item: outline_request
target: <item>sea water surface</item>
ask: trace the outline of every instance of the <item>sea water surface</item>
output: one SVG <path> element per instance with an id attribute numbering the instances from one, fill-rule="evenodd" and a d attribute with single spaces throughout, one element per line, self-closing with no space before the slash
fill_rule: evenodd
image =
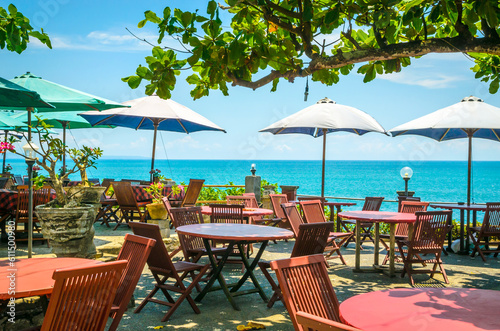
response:
<path id="1" fill-rule="evenodd" d="M 407 163 L 407 161 L 326 161 L 326 175 L 325 196 L 359 198 L 370 196 L 382 196 L 389 200 L 396 200 L 396 190 L 404 190 L 404 182 L 399 174 L 402 167 L 409 166 L 413 169 L 413 176 L 409 182 L 409 191 L 416 191 L 415 196 L 421 197 L 423 201 L 448 201 L 453 202 L 466 201 L 467 185 L 467 161 L 424 161 Z M 231 182 L 237 185 L 244 185 L 245 176 L 251 175 L 250 170 L 252 162 L 256 165 L 257 175 L 271 183 L 299 186 L 298 194 L 317 195 L 321 194 L 321 161 L 225 160 L 156 160 L 155 167 L 161 170 L 161 174 L 179 183 L 188 182 L 190 178 L 205 179 L 207 184 L 220 185 Z M 97 169 L 89 169 L 88 173 L 89 177 L 123 179 L 149 179 L 150 159 L 104 159 L 97 162 Z M 479 203 L 494 201 L 500 201 L 500 162 L 474 161 L 473 166 L 473 201 Z M 22 159 L 7 160 L 13 167 L 12 174 L 26 174 L 26 165 Z M 70 177 L 75 180 L 79 180 L 79 174 L 75 174 Z M 382 209 L 394 209 L 389 204 L 383 204 L 388 206 Z"/>

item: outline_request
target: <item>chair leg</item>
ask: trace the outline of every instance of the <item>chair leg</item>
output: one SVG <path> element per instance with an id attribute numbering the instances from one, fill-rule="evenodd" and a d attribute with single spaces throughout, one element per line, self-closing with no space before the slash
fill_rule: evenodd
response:
<path id="1" fill-rule="evenodd" d="M 268 263 L 266 262 L 259 262 L 258 265 L 265 277 L 268 281 L 273 291 L 273 294 L 269 301 L 268 300 L 267 306 L 268 308 L 272 308 L 274 304 L 277 300 L 281 300 L 281 291 L 280 287 L 279 287 L 271 276 L 267 269 Z"/>

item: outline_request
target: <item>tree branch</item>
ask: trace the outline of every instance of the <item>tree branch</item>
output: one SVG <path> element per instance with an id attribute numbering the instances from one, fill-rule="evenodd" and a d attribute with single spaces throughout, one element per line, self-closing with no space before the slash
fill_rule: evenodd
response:
<path id="1" fill-rule="evenodd" d="M 269 0 L 265 0 L 267 6 L 280 13 L 292 18 L 301 19 L 301 14 L 296 12 L 287 10 L 284 8 L 276 4 Z"/>

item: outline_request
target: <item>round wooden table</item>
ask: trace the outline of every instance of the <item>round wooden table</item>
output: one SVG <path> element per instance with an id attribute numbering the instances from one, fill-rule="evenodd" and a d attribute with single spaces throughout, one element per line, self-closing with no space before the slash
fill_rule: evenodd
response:
<path id="1" fill-rule="evenodd" d="M 252 217 L 263 216 L 268 215 L 272 215 L 274 214 L 273 210 L 261 208 L 243 208 L 243 217 L 247 218 Z M 212 213 L 212 209 L 208 206 L 202 206 L 202 211 L 201 209 L 202 214 L 207 215 L 211 215 Z"/>
<path id="2" fill-rule="evenodd" d="M 481 205 L 476 204 L 472 204 L 468 205 L 465 203 L 463 204 L 431 204 L 430 207 L 440 209 L 444 209 L 453 210 L 455 209 L 460 210 L 460 249 L 459 253 L 464 255 L 469 254 L 469 238 L 465 232 L 465 211 L 473 211 L 473 225 L 475 228 L 477 221 L 477 211 L 486 211 L 487 207 L 485 204 Z M 452 241 L 452 230 L 448 234 L 448 244 L 447 251 L 452 252 L 454 251 L 451 249 Z M 467 222 L 467 227 L 471 226 L 470 225 L 469 215 L 468 213 Z"/>
<path id="3" fill-rule="evenodd" d="M 247 224 L 213 223 L 204 223 L 181 226 L 176 228 L 176 232 L 182 234 L 202 238 L 209 257 L 213 272 L 207 284 L 194 300 L 201 301 L 211 288 L 217 279 L 228 300 L 235 310 L 240 310 L 238 306 L 234 300 L 234 296 L 258 292 L 264 301 L 269 301 L 253 273 L 267 245 L 269 240 L 277 240 L 293 238 L 293 232 L 285 229 L 275 227 Z M 245 268 L 245 272 L 237 283 L 228 285 L 221 273 L 223 267 L 235 246 L 236 246 Z M 218 263 L 211 252 L 213 240 L 227 242 L 226 250 Z M 243 245 L 261 242 L 259 250 L 251 263 L 244 252 Z M 255 288 L 237 293 L 238 289 L 243 285 L 248 278 L 250 278 Z"/>
<path id="4" fill-rule="evenodd" d="M 30 259 L 21 259 L 11 263 L 7 260 L 0 261 L 0 300 L 8 300 L 13 297 L 20 298 L 34 296 L 43 296 L 52 293 L 54 282 L 52 277 L 55 270 L 76 267 L 82 267 L 94 265 L 101 263 L 101 261 L 78 258 L 32 258 Z M 15 293 L 9 294 L 9 285 L 11 281 L 10 275 L 15 283 Z"/>
<path id="5" fill-rule="evenodd" d="M 451 330 L 455 331 L 468 330 L 500 330 L 500 319 L 498 315 L 498 309 L 500 305 L 500 291 L 460 288 L 427 288 L 423 289 L 410 288 L 406 289 L 395 289 L 371 292 L 354 296 L 344 301 L 340 306 L 341 317 L 344 322 L 365 331 L 399 331 L 403 330 L 410 331 L 415 330 L 436 331 Z"/>
<path id="6" fill-rule="evenodd" d="M 408 223 L 408 227 L 409 235 L 411 235 L 416 218 L 415 214 L 407 213 L 376 211 L 348 211 L 339 213 L 339 216 L 343 218 L 356 220 L 356 239 L 355 272 L 359 272 L 363 271 L 360 266 L 360 254 L 361 250 L 360 245 L 361 240 L 360 227 L 360 222 L 371 222 L 375 223 L 374 263 L 374 267 L 379 268 L 379 222 L 389 223 L 390 229 L 389 260 L 389 268 L 388 272 L 389 276 L 394 277 L 395 275 L 395 263 L 394 259 L 395 241 L 395 232 L 396 224 L 401 223 Z"/>

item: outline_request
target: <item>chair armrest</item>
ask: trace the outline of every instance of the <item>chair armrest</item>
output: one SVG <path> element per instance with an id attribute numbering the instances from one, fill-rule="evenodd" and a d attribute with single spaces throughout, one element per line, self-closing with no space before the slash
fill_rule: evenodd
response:
<path id="1" fill-rule="evenodd" d="M 298 311 L 296 314 L 297 323 L 301 325 L 305 330 L 311 329 L 321 331 L 325 330 L 338 331 L 360 331 L 359 329 L 346 325 L 342 323 L 323 318 L 307 313 Z"/>

